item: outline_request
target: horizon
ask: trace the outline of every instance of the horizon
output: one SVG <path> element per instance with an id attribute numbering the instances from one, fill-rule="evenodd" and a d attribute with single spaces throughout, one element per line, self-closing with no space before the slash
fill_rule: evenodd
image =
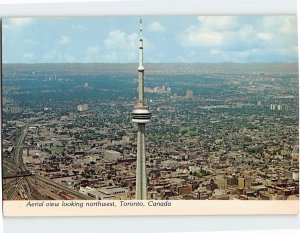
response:
<path id="1" fill-rule="evenodd" d="M 277 61 L 271 62 L 257 62 L 253 61 L 255 62 L 188 62 L 146 62 L 143 64 L 158 64 L 156 65 L 163 64 L 183 64 L 181 65 L 188 64 L 213 64 L 211 65 L 218 64 L 298 64 L 298 61 L 294 61 L 288 62 L 290 61 L 284 62 Z M 136 62 L 127 62 L 129 63 L 123 62 L 118 63 L 108 62 L 63 62 L 59 63 L 51 62 L 45 62 L 43 63 L 1 63 L 4 65 L 36 65 L 49 64 L 53 65 L 82 64 L 105 64 L 124 65 L 128 64 L 133 65 L 138 63 Z"/>

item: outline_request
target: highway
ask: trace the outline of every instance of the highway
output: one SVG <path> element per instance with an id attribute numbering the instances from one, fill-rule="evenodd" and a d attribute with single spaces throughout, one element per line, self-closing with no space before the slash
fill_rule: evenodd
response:
<path id="1" fill-rule="evenodd" d="M 29 127 L 29 123 L 21 128 L 21 134 L 17 141 L 17 142 L 14 148 L 14 157 L 16 165 L 20 167 L 21 171 L 25 171 L 27 170 L 23 162 L 22 155 L 23 147 L 26 136 L 28 132 Z"/>

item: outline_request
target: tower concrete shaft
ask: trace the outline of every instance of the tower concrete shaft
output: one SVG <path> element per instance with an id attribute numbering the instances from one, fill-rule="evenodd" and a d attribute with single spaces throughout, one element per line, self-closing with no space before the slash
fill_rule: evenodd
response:
<path id="1" fill-rule="evenodd" d="M 139 123 L 138 126 L 137 150 L 137 158 L 136 179 L 136 199 L 139 200 L 146 200 L 147 198 L 147 184 L 146 165 L 145 138 L 145 124 L 143 123 Z"/>

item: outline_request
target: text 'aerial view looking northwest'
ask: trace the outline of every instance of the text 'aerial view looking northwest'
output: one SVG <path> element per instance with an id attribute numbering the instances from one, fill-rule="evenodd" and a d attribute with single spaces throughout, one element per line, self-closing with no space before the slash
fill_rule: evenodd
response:
<path id="1" fill-rule="evenodd" d="M 83 17 L 31 18 L 3 18 L 2 23 L 2 162 L 3 200 L 295 200 L 299 199 L 299 100 L 297 27 L 296 16 L 278 15 L 274 16 L 211 16 Z"/>

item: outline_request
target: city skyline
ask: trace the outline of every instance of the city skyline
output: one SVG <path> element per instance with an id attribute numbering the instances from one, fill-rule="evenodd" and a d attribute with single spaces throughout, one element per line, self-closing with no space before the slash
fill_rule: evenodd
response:
<path id="1" fill-rule="evenodd" d="M 298 68 L 295 64 L 273 64 L 240 66 L 236 64 L 215 65 L 211 66 L 198 65 L 186 67 L 182 65 L 162 66 L 157 64 L 150 70 L 147 65 L 146 87 L 152 90 L 146 94 L 153 115 L 151 124 L 147 125 L 145 143 L 148 199 L 163 200 L 288 200 L 299 198 L 299 141 L 298 137 L 299 109 Z M 117 64 L 108 69 L 103 66 L 104 71 L 89 68 L 90 64 L 70 67 L 62 64 L 54 66 L 24 65 L 15 64 L 4 71 L 3 86 L 3 192 L 4 200 L 81 199 L 116 200 L 135 199 L 137 160 L 137 126 L 131 122 L 130 112 L 136 101 L 136 66 L 126 65 L 128 69 L 116 74 Z"/>
<path id="2" fill-rule="evenodd" d="M 192 63 L 239 62 L 243 63 L 260 62 L 298 62 L 297 35 L 296 16 L 188 16 L 174 17 L 170 16 L 158 17 L 144 17 L 144 40 L 146 47 L 147 56 L 144 63 L 158 63 L 162 62 L 171 63 Z M 134 50 L 137 45 L 138 33 L 136 29 L 138 17 L 88 17 L 68 18 L 64 17 L 54 18 L 21 18 L 17 19 L 7 18 L 3 20 L 3 63 L 88 63 L 92 62 L 109 63 L 134 63 L 138 58 Z"/>

